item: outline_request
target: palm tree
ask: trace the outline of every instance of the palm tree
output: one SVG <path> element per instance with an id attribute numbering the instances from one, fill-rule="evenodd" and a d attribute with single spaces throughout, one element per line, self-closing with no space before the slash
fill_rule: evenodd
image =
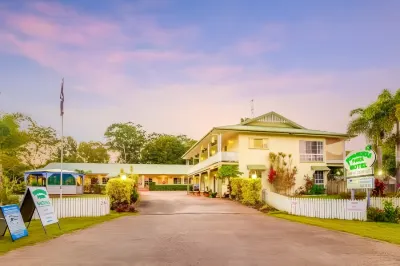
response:
<path id="1" fill-rule="evenodd" d="M 378 163 L 378 168 L 381 169 L 382 167 L 382 151 L 381 147 L 384 136 L 384 132 L 380 126 L 380 121 L 375 118 L 377 117 L 371 117 L 366 110 L 368 109 L 370 112 L 370 107 L 369 105 L 366 109 L 360 108 L 355 109 L 350 112 L 350 116 L 352 119 L 348 125 L 347 131 L 349 135 L 361 135 L 361 134 L 365 136 L 368 142 L 372 143 L 373 147 L 377 151 Z"/>
<path id="2" fill-rule="evenodd" d="M 393 137 L 396 139 L 396 165 L 400 160 L 400 88 L 393 94 L 385 88 L 378 96 L 377 100 L 364 109 L 360 108 L 351 111 L 350 116 L 359 115 L 348 124 L 348 132 L 351 134 L 364 134 L 368 140 L 374 144 L 378 157 L 378 168 L 382 170 L 382 155 L 381 146 L 383 142 Z M 397 184 L 400 184 L 400 167 L 397 166 L 396 176 L 397 180 Z"/>

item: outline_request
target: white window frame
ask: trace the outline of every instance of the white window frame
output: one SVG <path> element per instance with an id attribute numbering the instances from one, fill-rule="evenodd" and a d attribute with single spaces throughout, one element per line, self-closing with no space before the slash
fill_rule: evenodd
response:
<path id="1" fill-rule="evenodd" d="M 313 177 L 314 175 L 314 184 L 317 185 L 324 185 L 325 181 L 324 183 L 324 172 L 322 171 L 315 171 Z"/>
<path id="2" fill-rule="evenodd" d="M 176 186 L 177 185 L 179 184 L 180 186 L 181 182 L 181 178 L 177 177 L 176 176 L 173 180 L 173 182 Z M 175 182 L 176 181 L 178 182 Z"/>
<path id="3" fill-rule="evenodd" d="M 268 150 L 269 148 L 269 140 L 268 138 L 258 137 L 253 137 L 249 138 L 249 148 L 252 149 L 257 149 Z M 257 140 L 262 140 L 263 144 L 262 146 L 264 147 L 255 147 L 254 145 L 254 141 Z"/>
<path id="4" fill-rule="evenodd" d="M 324 160 L 324 142 L 322 141 L 315 141 L 301 140 L 300 143 L 300 162 L 323 162 Z M 316 152 L 313 151 L 313 149 L 316 149 Z M 315 145 L 314 147 L 312 146 Z"/>

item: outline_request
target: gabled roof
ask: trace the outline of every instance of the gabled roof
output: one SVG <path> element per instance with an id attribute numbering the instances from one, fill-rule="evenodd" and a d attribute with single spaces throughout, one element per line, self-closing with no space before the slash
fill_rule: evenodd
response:
<path id="1" fill-rule="evenodd" d="M 262 133 L 296 135 L 310 136 L 319 137 L 330 137 L 346 139 L 353 137 L 348 134 L 307 129 L 304 127 L 277 113 L 272 111 L 262 115 L 255 118 L 246 120 L 240 124 L 224 126 L 220 126 L 212 128 L 205 136 L 192 146 L 182 157 L 183 159 L 189 153 L 201 142 L 208 136 L 215 131 L 231 131 L 247 133 Z"/>
<path id="2" fill-rule="evenodd" d="M 110 176 L 116 176 L 120 174 L 121 169 L 123 169 L 125 173 L 130 173 L 131 165 L 133 168 L 133 173 L 138 174 L 171 175 L 186 175 L 190 167 L 189 165 L 172 165 L 150 164 L 112 164 L 90 163 L 63 163 L 63 169 L 66 170 L 73 171 L 77 170 L 90 171 L 94 174 L 107 174 Z M 62 164 L 58 163 L 51 163 L 40 170 L 55 169 L 60 169 Z"/>
<path id="3" fill-rule="evenodd" d="M 227 130 L 245 132 L 252 132 L 265 133 L 278 134 L 301 135 L 317 136 L 336 137 L 345 138 L 349 138 L 349 134 L 341 133 L 323 131 L 315 130 L 294 128 L 284 127 L 271 127 L 261 126 L 243 125 L 239 125 L 232 125 L 216 127 L 213 129 L 218 130 Z"/>
<path id="4" fill-rule="evenodd" d="M 306 128 L 302 126 L 279 114 L 275 112 L 272 111 L 270 112 L 262 115 L 252 119 L 245 120 L 245 121 L 240 124 L 243 125 L 250 125 L 256 123 L 254 122 L 273 124 L 285 124 L 289 126 L 295 128 L 304 129 Z"/>

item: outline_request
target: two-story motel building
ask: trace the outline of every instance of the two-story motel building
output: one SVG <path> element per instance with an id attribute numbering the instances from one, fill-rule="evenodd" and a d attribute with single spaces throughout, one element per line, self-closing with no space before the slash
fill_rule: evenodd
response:
<path id="1" fill-rule="evenodd" d="M 269 165 L 269 152 L 279 153 L 292 154 L 293 166 L 297 166 L 296 184 L 293 190 L 304 185 L 304 175 L 314 176 L 315 183 L 326 185 L 328 173 L 334 173 L 337 168 L 342 168 L 345 155 L 345 141 L 350 138 L 347 134 L 321 131 L 308 129 L 274 112 L 270 112 L 255 118 L 250 119 L 236 125 L 214 127 L 200 140 L 185 153 L 182 158 L 186 159 L 187 164 L 191 166 L 188 171 L 189 180 L 194 184 L 199 184 L 200 190 L 203 191 L 208 189 L 223 194 L 227 189 L 227 180 L 219 181 L 216 177 L 218 169 L 221 165 L 228 164 L 238 165 L 240 171 L 244 177 L 262 178 L 264 187 L 269 187 L 266 183 Z"/>

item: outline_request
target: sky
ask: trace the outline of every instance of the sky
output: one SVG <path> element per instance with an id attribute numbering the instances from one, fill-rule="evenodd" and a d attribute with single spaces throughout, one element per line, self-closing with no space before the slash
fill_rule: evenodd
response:
<path id="1" fill-rule="evenodd" d="M 213 127 L 240 123 L 240 117 L 251 117 L 250 100 L 254 100 L 254 116 L 274 111 L 310 129 L 346 132 L 350 110 L 370 104 L 384 88 L 395 90 L 400 87 L 400 51 L 399 16 L 400 0 L 373 1 L 368 0 L 336 1 L 205 0 L 199 1 L 176 0 L 110 1 L 79 0 L 41 1 L 0 0 L 0 112 L 22 112 L 31 116 L 42 125 L 54 127 L 60 134 L 61 128 L 59 109 L 60 80 L 64 78 L 65 107 L 64 124 L 64 135 L 70 135 L 80 141 L 102 140 L 106 127 L 113 123 L 130 121 L 143 126 L 147 131 L 172 134 L 184 134 L 198 140 Z M 365 140 L 359 137 L 349 142 L 346 149 L 362 148 Z"/>

